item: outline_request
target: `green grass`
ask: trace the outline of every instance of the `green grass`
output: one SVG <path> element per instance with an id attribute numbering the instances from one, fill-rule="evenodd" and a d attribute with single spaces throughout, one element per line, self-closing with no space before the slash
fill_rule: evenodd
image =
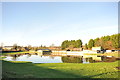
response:
<path id="1" fill-rule="evenodd" d="M 118 67 L 118 61 L 114 62 L 110 62 L 108 63 L 104 62 L 96 63 L 85 64 L 79 63 L 44 63 L 34 64 L 30 62 L 16 61 L 3 61 L 3 77 L 8 78 L 118 78 L 118 74 L 119 70 L 116 70 L 118 69 L 114 67 Z"/>
<path id="2" fill-rule="evenodd" d="M 118 69 L 114 67 L 118 67 L 118 61 L 114 62 L 108 62 L 110 63 L 105 62 L 95 63 L 86 64 L 78 63 L 48 63 L 34 64 L 30 62 L 18 61 L 3 61 L 3 77 L 8 78 L 6 77 L 11 78 L 118 78 L 118 74 L 119 70 L 116 70 Z M 97 54 L 98 55 L 103 55 L 119 57 L 118 53 L 108 53 L 104 54 Z M 5 53 L 3 54 L 8 54 L 25 53 L 33 53 L 31 52 L 15 52 L 13 53 Z M 1 58 L 5 58 L 3 57 L 5 56 L 1 57 Z M 96 55 L 96 54 L 92 54 L 95 55 Z"/>
<path id="3" fill-rule="evenodd" d="M 37 51 L 25 51 L 21 52 L 12 52 L 6 53 L 2 53 L 2 55 L 12 54 L 16 54 L 27 53 L 37 53 Z"/>
<path id="4" fill-rule="evenodd" d="M 7 57 L 3 56 L 0 56 L 0 60 L 1 60 Z"/>

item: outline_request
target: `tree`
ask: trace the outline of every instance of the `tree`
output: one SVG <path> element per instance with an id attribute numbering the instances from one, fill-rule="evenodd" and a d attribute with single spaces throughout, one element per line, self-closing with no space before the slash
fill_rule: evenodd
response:
<path id="1" fill-rule="evenodd" d="M 104 41 L 109 41 L 110 40 L 110 36 L 104 36 L 100 38 Z"/>
<path id="2" fill-rule="evenodd" d="M 39 47 L 44 47 L 42 45 Z"/>
<path id="3" fill-rule="evenodd" d="M 72 41 L 69 41 L 68 47 L 75 48 L 76 47 L 76 43 L 75 40 L 70 40 Z"/>
<path id="4" fill-rule="evenodd" d="M 92 49 L 90 48 L 94 47 L 94 40 L 92 39 L 90 39 L 88 43 L 88 48 Z"/>
<path id="5" fill-rule="evenodd" d="M 88 46 L 86 42 L 85 47 L 85 49 L 88 49 Z"/>
<path id="6" fill-rule="evenodd" d="M 63 41 L 61 45 L 62 49 L 64 49 L 68 47 L 69 42 L 70 41 L 67 40 Z"/>
<path id="7" fill-rule="evenodd" d="M 55 47 L 55 45 L 53 44 L 51 44 L 50 47 Z"/>
<path id="8" fill-rule="evenodd" d="M 113 45 L 112 41 L 106 41 L 104 44 L 104 49 L 113 49 L 113 46 L 112 43 Z"/>
<path id="9" fill-rule="evenodd" d="M 62 49 L 69 48 L 78 48 L 82 47 L 82 42 L 79 38 L 79 40 L 72 40 L 68 41 L 68 40 L 63 41 L 61 45 Z"/>
<path id="10" fill-rule="evenodd" d="M 68 45 L 70 46 L 67 48 L 72 49 L 75 47 L 73 45 Z"/>
<path id="11" fill-rule="evenodd" d="M 17 50 L 18 47 L 17 44 L 14 44 L 13 47 L 13 49 Z"/>
<path id="12" fill-rule="evenodd" d="M 120 48 L 120 33 L 118 34 L 114 34 L 110 36 L 109 35 L 105 36 L 103 36 L 99 38 L 94 39 L 94 46 L 96 47 L 100 46 L 104 49 L 116 49 Z"/>
<path id="13" fill-rule="evenodd" d="M 113 46 L 113 47 L 117 49 L 120 48 L 120 43 L 119 45 L 120 41 L 120 32 L 119 34 L 115 34 L 110 37 L 111 42 L 112 40 Z"/>
<path id="14" fill-rule="evenodd" d="M 82 46 L 82 42 L 79 38 L 79 40 L 76 40 L 76 48 L 81 48 Z"/>
<path id="15" fill-rule="evenodd" d="M 97 38 L 95 39 L 94 40 L 94 46 L 96 47 L 100 46 L 99 41 L 101 39 Z"/>
<path id="16" fill-rule="evenodd" d="M 28 49 L 31 50 L 32 48 L 32 46 L 30 45 L 28 45 Z"/>

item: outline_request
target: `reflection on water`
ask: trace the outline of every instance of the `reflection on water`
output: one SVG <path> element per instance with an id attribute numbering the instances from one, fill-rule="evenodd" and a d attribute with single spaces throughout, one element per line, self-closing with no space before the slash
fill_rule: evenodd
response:
<path id="1" fill-rule="evenodd" d="M 89 63 L 102 62 L 112 62 L 116 61 L 116 58 L 112 56 L 108 57 L 107 56 L 103 56 L 91 55 L 92 56 L 88 55 L 90 56 L 86 55 L 84 56 L 66 56 L 62 57 L 62 61 L 65 63 Z"/>
<path id="2" fill-rule="evenodd" d="M 78 57 L 68 56 L 64 56 L 62 57 L 61 58 L 63 63 L 82 63 L 82 57 Z"/>
<path id="3" fill-rule="evenodd" d="M 84 56 L 64 56 L 63 58 L 62 56 L 62 61 L 65 63 L 91 63 L 95 62 L 95 59 L 94 61 L 92 57 L 84 58 L 82 57 Z"/>
<path id="4" fill-rule="evenodd" d="M 48 55 L 43 55 L 45 56 L 38 54 L 40 53 L 33 53 L 35 54 L 31 53 L 24 53 L 26 54 L 21 54 L 9 55 L 5 56 L 8 58 L 5 58 L 5 60 L 10 61 L 29 61 L 33 63 L 62 63 L 61 58 L 60 56 L 55 57 Z"/>
<path id="5" fill-rule="evenodd" d="M 25 53 L 23 54 L 24 53 L 20 54 L 8 55 L 6 55 L 7 59 L 6 57 L 5 60 L 12 61 L 29 61 L 33 63 L 88 63 L 103 62 L 112 62 L 116 61 L 116 58 L 112 56 L 104 56 L 90 55 L 76 56 L 58 56 L 46 55 L 42 55 L 38 53 Z"/>

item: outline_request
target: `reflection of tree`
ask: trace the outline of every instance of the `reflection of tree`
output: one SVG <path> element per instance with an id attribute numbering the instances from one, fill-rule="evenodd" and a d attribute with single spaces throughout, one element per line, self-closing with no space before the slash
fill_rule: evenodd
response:
<path id="1" fill-rule="evenodd" d="M 13 54 L 15 55 L 10 55 L 12 58 L 12 60 L 15 60 L 23 54 Z"/>
<path id="2" fill-rule="evenodd" d="M 12 60 L 15 60 L 13 61 L 17 60 L 17 58 L 18 56 L 16 54 L 12 56 Z"/>
<path id="3" fill-rule="evenodd" d="M 27 58 L 31 57 L 31 54 L 27 54 Z"/>
<path id="4" fill-rule="evenodd" d="M 115 57 L 111 57 L 103 56 L 101 57 L 103 62 L 112 62 L 116 61 L 116 58 Z"/>
<path id="5" fill-rule="evenodd" d="M 82 63 L 82 57 L 76 57 L 72 56 L 68 57 L 69 56 L 63 56 L 62 58 L 61 56 L 62 62 L 67 63 Z"/>
<path id="6" fill-rule="evenodd" d="M 92 57 L 87 57 L 86 60 L 86 62 L 90 62 L 91 63 L 95 62 Z"/>
<path id="7" fill-rule="evenodd" d="M 67 63 L 77 63 L 88 62 L 92 63 L 95 62 L 92 57 L 83 58 L 82 56 L 76 56 L 78 57 L 71 56 L 67 57 L 69 56 L 63 56 L 65 57 L 61 57 L 62 61 L 62 62 Z"/>
<path id="8" fill-rule="evenodd" d="M 43 55 L 51 55 L 51 52 L 43 52 Z"/>
<path id="9" fill-rule="evenodd" d="M 38 55 L 36 52 L 35 55 Z"/>

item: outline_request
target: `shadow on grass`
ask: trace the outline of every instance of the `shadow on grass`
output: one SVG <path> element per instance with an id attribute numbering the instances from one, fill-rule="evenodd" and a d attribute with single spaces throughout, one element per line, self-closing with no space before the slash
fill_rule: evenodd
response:
<path id="1" fill-rule="evenodd" d="M 3 61 L 2 73 L 3 73 L 2 77 L 5 78 L 88 78 L 88 77 L 80 75 L 79 76 L 71 73 L 65 72 L 67 73 L 53 69 L 47 68 L 48 67 L 37 66 L 33 64 L 28 62 L 24 63 L 15 63 L 11 62 Z"/>
<path id="2" fill-rule="evenodd" d="M 100 73 L 100 74 L 89 76 L 89 78 L 91 78 L 104 75 L 108 74 L 117 73 L 119 74 L 119 71 L 114 71 L 112 72 Z M 112 78 L 114 80 L 118 80 L 119 77 L 120 78 L 118 74 L 117 77 L 118 78 Z M 106 78 L 105 80 L 109 80 L 111 78 Z M 107 76 L 106 75 L 106 77 L 107 77 Z M 119 80 L 120 80 L 120 79 L 119 79 Z"/>
<path id="3" fill-rule="evenodd" d="M 17 63 L 5 61 L 3 61 L 2 70 L 2 74 L 3 80 L 9 80 L 7 79 L 16 80 L 20 80 L 18 79 L 24 80 L 28 80 L 26 79 L 33 80 L 42 79 L 46 80 L 44 79 L 49 80 L 49 79 L 53 80 L 56 79 L 54 80 L 59 79 L 63 79 L 67 80 L 67 79 L 71 80 L 78 79 L 82 78 L 80 79 L 84 80 L 96 80 L 95 78 L 91 78 L 93 77 L 103 75 L 104 73 L 99 74 L 91 76 L 77 75 L 67 72 L 64 72 L 49 68 L 39 65 L 37 67 L 36 65 L 31 63 L 32 62 L 23 62 L 25 63 L 21 62 Z M 99 77 L 99 80 L 104 80 L 103 78 L 101 79 Z"/>

